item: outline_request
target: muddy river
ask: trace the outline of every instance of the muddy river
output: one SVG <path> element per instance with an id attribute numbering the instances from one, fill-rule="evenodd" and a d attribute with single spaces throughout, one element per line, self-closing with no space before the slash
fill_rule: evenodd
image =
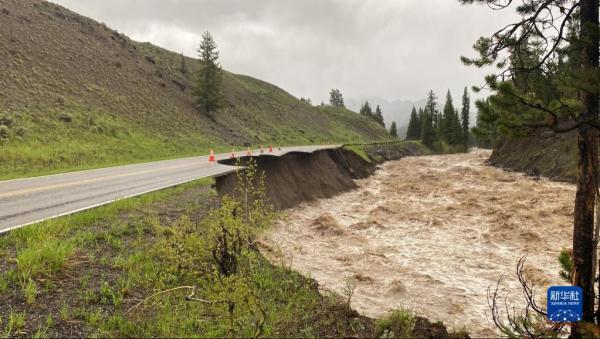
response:
<path id="1" fill-rule="evenodd" d="M 350 278 L 356 285 L 352 301 L 353 308 L 368 316 L 378 317 L 393 309 L 406 308 L 456 329 L 466 328 L 473 336 L 494 335 L 495 330 L 490 321 L 486 295 L 488 287 L 494 286 L 499 278 L 504 274 L 503 286 L 509 294 L 508 300 L 517 307 L 523 304 L 522 294 L 514 273 L 518 259 L 528 253 L 526 272 L 529 280 L 537 283 L 538 294 L 545 294 L 545 286 L 561 283 L 557 258 L 561 249 L 571 247 L 572 209 L 575 191 L 574 185 L 552 182 L 545 179 L 538 181 L 518 173 L 506 172 L 484 164 L 490 153 L 483 150 L 475 150 L 469 154 L 413 157 L 386 163 L 370 178 L 357 181 L 360 189 L 331 198 L 305 204 L 285 212 L 271 232 L 263 237 L 265 253 L 273 262 L 285 264 L 314 278 L 326 289 L 342 291 Z"/>

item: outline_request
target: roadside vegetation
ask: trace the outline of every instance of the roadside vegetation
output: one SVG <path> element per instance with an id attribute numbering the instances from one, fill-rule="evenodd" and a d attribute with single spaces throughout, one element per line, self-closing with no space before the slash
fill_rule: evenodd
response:
<path id="1" fill-rule="evenodd" d="M 348 142 L 383 139 L 388 135 L 379 124 L 342 107 L 335 108 L 314 106 L 298 99 L 276 86 L 245 75 L 239 75 L 211 67 L 207 68 L 198 60 L 145 43 L 136 42 L 98 22 L 81 16 L 49 2 L 34 0 L 28 1 L 8 0 L 1 3 L 4 34 L 0 36 L 0 60 L 7 60 L 0 73 L 0 180 L 60 172 L 205 154 L 210 150 L 230 152 L 232 148 L 241 149 L 245 143 L 282 145 L 321 144 L 325 142 Z M 208 93 L 210 115 L 199 107 L 198 77 L 202 74 L 216 75 L 222 90 Z"/>
<path id="2" fill-rule="evenodd" d="M 212 181 L 202 180 L 197 182 L 123 201 L 82 213 L 15 230 L 0 238 L 0 321 L 0 330 L 3 336 L 35 336 L 39 337 L 78 336 L 144 337 L 149 336 L 172 337 L 207 336 L 370 336 L 375 330 L 374 322 L 352 311 L 339 295 L 328 292 L 321 296 L 316 282 L 284 267 L 271 265 L 256 250 L 255 236 L 269 225 L 274 214 L 264 202 L 260 189 L 241 185 L 250 198 L 245 202 L 226 197 L 221 202 L 210 187 Z M 249 185 L 255 171 L 239 179 Z"/>
<path id="3" fill-rule="evenodd" d="M 207 179 L 178 187 L 119 202 L 93 210 L 16 230 L 0 239 L 0 304 L 0 330 L 3 336 L 32 336 L 45 337 L 68 336 L 149 336 L 172 337 L 207 336 L 294 336 L 298 335 L 369 336 L 374 330 L 374 322 L 357 314 L 340 302 L 341 298 L 334 294 L 321 295 L 315 282 L 283 266 L 273 266 L 256 251 L 253 240 L 256 233 L 267 227 L 273 214 L 257 200 L 251 204 L 243 220 L 231 214 L 247 206 L 226 197 L 220 204 Z"/>
<path id="4" fill-rule="evenodd" d="M 126 200 L 85 212 L 17 229 L 0 238 L 0 304 L 0 333 L 5 336 L 28 336 L 45 337 L 68 336 L 145 337 L 279 337 L 316 336 L 395 337 L 413 333 L 448 333 L 442 324 L 434 324 L 407 311 L 400 311 L 383 320 L 377 321 L 362 316 L 350 308 L 353 290 L 351 281 L 343 291 L 323 291 L 314 280 L 303 276 L 284 265 L 273 265 L 258 252 L 257 236 L 270 226 L 275 214 L 272 208 L 265 203 L 263 180 L 251 163 L 248 170 L 238 173 L 237 193 L 220 198 L 212 188 L 212 180 L 204 180 Z"/>

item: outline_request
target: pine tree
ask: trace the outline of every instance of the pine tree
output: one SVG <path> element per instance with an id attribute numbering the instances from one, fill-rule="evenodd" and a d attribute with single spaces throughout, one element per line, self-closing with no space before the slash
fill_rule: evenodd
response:
<path id="1" fill-rule="evenodd" d="M 429 147 L 433 147 L 435 140 L 435 135 L 433 123 L 433 117 L 429 112 L 425 111 L 424 112 L 421 124 L 421 136 L 420 138 L 423 144 Z"/>
<path id="2" fill-rule="evenodd" d="M 473 128 L 473 134 L 475 138 L 477 147 L 484 148 L 490 148 L 494 146 L 498 138 L 497 127 L 497 122 L 499 118 L 499 115 L 496 109 L 494 109 L 490 103 L 489 99 L 484 100 L 479 100 L 475 103 L 478 110 L 477 113 L 476 127 Z"/>
<path id="3" fill-rule="evenodd" d="M 424 110 L 422 119 L 421 124 L 421 139 L 424 145 L 432 148 L 437 139 L 437 133 L 436 129 L 439 125 L 439 121 L 437 109 L 437 98 L 432 90 L 428 95 L 428 99 Z"/>
<path id="4" fill-rule="evenodd" d="M 396 122 L 394 121 L 393 121 L 390 128 L 390 136 L 394 138 L 398 138 L 398 134 Z"/>
<path id="5" fill-rule="evenodd" d="M 301 97 L 300 100 L 303 103 L 307 105 L 312 106 L 312 102 L 310 98 L 305 98 Z"/>
<path id="6" fill-rule="evenodd" d="M 462 126 L 458 110 L 454 110 L 453 112 L 451 121 L 449 125 L 449 138 L 448 143 L 451 145 L 459 145 L 463 143 L 463 135 Z"/>
<path id="7" fill-rule="evenodd" d="M 444 107 L 443 114 L 439 128 L 440 130 L 440 136 L 442 140 L 448 143 L 451 143 L 451 136 L 454 123 L 453 118 L 454 120 L 455 109 L 453 104 L 453 100 L 450 91 L 448 90 L 446 98 L 446 102 Z"/>
<path id="8" fill-rule="evenodd" d="M 345 107 L 343 96 L 340 90 L 338 89 L 332 89 L 330 92 L 330 103 L 332 106 L 339 107 Z"/>
<path id="9" fill-rule="evenodd" d="M 363 105 L 360 110 L 360 114 L 371 118 L 373 117 L 373 113 L 369 103 L 366 101 Z"/>
<path id="10" fill-rule="evenodd" d="M 218 62 L 219 54 L 217 50 L 217 46 L 211 33 L 207 31 L 202 36 L 202 40 L 198 50 L 199 56 L 202 66 L 198 73 L 196 93 L 198 106 L 208 115 L 220 108 L 222 97 L 222 76 L 221 67 Z"/>
<path id="11" fill-rule="evenodd" d="M 465 64 L 480 67 L 495 65 L 502 76 L 486 76 L 486 86 L 497 93 L 488 99 L 492 109 L 484 114 L 499 112 L 495 121 L 497 131 L 506 135 L 523 135 L 538 127 L 558 133 L 577 131 L 577 185 L 575 197 L 573 232 L 573 266 L 572 285 L 582 287 L 583 322 L 592 323 L 600 318 L 600 307 L 595 311 L 596 293 L 594 284 L 597 268 L 597 243 L 595 239 L 595 219 L 598 201 L 598 127 L 600 123 L 600 67 L 599 0 L 545 1 L 465 0 L 459 0 L 464 4 L 482 4 L 494 9 L 512 9 L 520 16 L 512 24 L 504 25 L 491 36 L 480 38 L 474 47 L 480 56 L 473 58 L 461 58 Z M 582 328 L 575 322 L 571 327 L 571 336 L 575 338 L 583 337 Z M 531 336 L 530 327 L 526 327 L 523 332 L 517 332 L 517 336 Z M 561 55 L 564 50 L 569 51 L 565 60 Z M 506 61 L 504 52 L 509 53 L 510 58 Z M 548 30 L 544 27 L 555 27 L 560 29 Z M 511 326 L 518 331 L 521 327 Z"/>
<path id="12" fill-rule="evenodd" d="M 421 138 L 421 133 L 420 129 L 421 129 L 419 116 L 415 107 L 414 106 L 411 113 L 411 117 L 408 126 L 406 139 L 409 140 L 417 140 Z"/>
<path id="13" fill-rule="evenodd" d="M 384 116 L 383 118 L 382 112 L 379 105 L 377 105 L 375 113 L 372 118 L 382 126 L 385 127 Z"/>
<path id="14" fill-rule="evenodd" d="M 462 101 L 461 120 L 462 126 L 462 144 L 468 147 L 469 143 L 469 139 L 470 135 L 469 129 L 470 109 L 470 96 L 467 87 L 465 87 L 463 96 Z"/>

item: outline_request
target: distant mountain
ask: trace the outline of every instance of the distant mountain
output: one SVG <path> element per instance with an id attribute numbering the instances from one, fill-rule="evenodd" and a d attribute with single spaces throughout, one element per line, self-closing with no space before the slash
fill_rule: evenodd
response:
<path id="1" fill-rule="evenodd" d="M 348 108 L 354 111 L 358 112 L 365 101 L 368 101 L 374 110 L 377 105 L 381 107 L 387 129 L 391 126 L 392 121 L 395 121 L 398 127 L 400 137 L 404 137 L 406 133 L 406 130 L 410 120 L 410 115 L 413 107 L 419 108 L 424 106 L 426 102 L 426 99 L 422 99 L 417 101 L 401 100 L 397 99 L 392 101 L 376 97 L 364 97 L 360 98 L 346 98 L 345 103 Z"/>

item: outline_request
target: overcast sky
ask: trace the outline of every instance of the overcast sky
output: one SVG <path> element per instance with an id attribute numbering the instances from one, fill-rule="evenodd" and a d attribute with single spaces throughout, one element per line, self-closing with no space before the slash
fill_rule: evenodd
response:
<path id="1" fill-rule="evenodd" d="M 471 46 L 481 34 L 488 34 L 508 22 L 511 14 L 492 11 L 485 7 L 459 5 L 457 0 L 126 0 L 52 0 L 56 3 L 101 22 L 139 41 L 148 41 L 171 50 L 194 56 L 202 32 L 207 30 L 213 33 L 221 52 L 221 62 L 226 70 L 256 77 L 280 86 L 298 97 L 309 97 L 315 102 L 326 101 L 331 87 L 339 88 L 345 96 L 355 98 L 375 96 L 390 100 L 395 99 L 417 100 L 424 97 L 429 89 L 434 89 L 441 98 L 449 87 L 457 100 L 466 85 L 482 84 L 484 75 L 490 72 L 463 66 L 458 59 L 462 55 L 474 55 Z"/>

